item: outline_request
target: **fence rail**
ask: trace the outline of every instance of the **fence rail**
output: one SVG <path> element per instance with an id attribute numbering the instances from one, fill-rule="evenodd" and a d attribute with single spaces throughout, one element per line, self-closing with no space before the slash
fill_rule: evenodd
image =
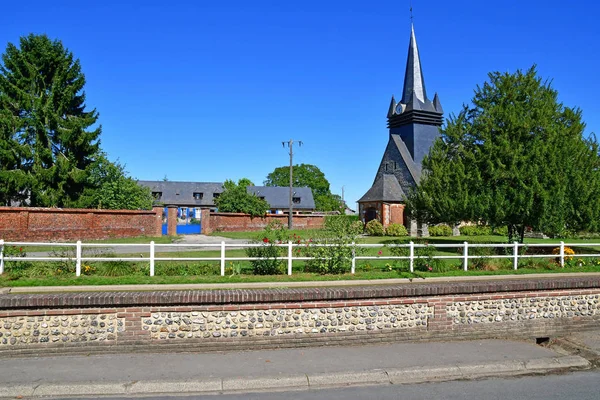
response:
<path id="1" fill-rule="evenodd" d="M 76 268 L 75 275 L 80 277 L 82 262 L 95 262 L 114 261 L 133 262 L 148 261 L 150 266 L 150 276 L 155 276 L 155 262 L 160 261 L 220 261 L 220 275 L 225 276 L 225 266 L 227 261 L 250 261 L 266 259 L 262 257 L 229 257 L 225 254 L 228 247 L 235 249 L 266 246 L 261 243 L 236 244 L 223 242 L 210 244 L 158 244 L 153 241 L 147 244 L 139 244 L 121 243 L 115 244 L 83 243 L 79 241 L 71 243 L 24 242 L 6 242 L 0 239 L 0 274 L 4 273 L 5 261 L 28 261 L 35 262 L 39 261 L 54 262 L 64 261 L 75 262 Z M 554 243 L 524 244 L 516 242 L 512 244 L 492 244 L 470 243 L 466 242 L 453 244 L 417 244 L 412 241 L 406 244 L 362 244 L 352 243 L 345 246 L 352 248 L 351 265 L 351 273 L 355 274 L 357 260 L 408 260 L 410 272 L 414 272 L 415 261 L 424 258 L 455 260 L 462 260 L 462 269 L 468 272 L 469 260 L 478 259 L 513 259 L 513 270 L 518 270 L 519 260 L 530 258 L 557 258 L 561 267 L 565 267 L 565 260 L 576 255 L 579 258 L 600 257 L 600 253 L 596 254 L 565 254 L 565 248 L 584 247 L 600 247 L 600 243 Z M 75 257 L 55 256 L 6 256 L 5 251 L 7 246 L 70 247 L 75 249 Z M 132 257 L 93 257 L 83 256 L 83 248 L 102 248 L 133 247 L 138 248 L 147 246 L 148 256 Z M 219 257 L 156 257 L 156 247 L 166 248 L 207 249 L 213 248 L 221 251 Z M 305 261 L 315 259 L 319 257 L 294 256 L 293 252 L 294 248 L 318 247 L 334 247 L 339 245 L 333 244 L 298 244 L 290 241 L 286 243 L 269 245 L 287 249 L 287 255 L 276 258 L 287 261 L 287 274 L 292 275 L 293 261 Z M 385 248 L 406 248 L 410 251 L 408 256 L 392 256 L 388 255 L 366 256 L 356 255 L 356 248 Z M 453 248 L 462 250 L 462 254 L 425 256 L 416 254 L 415 249 L 430 248 L 443 250 Z M 468 252 L 473 248 L 512 249 L 512 254 L 474 255 Z M 520 254 L 520 250 L 527 248 L 538 248 L 551 247 L 560 249 L 558 254 Z"/>

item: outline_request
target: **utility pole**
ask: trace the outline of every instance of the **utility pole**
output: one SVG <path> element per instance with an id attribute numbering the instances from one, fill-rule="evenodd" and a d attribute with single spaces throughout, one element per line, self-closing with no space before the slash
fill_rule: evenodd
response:
<path id="1" fill-rule="evenodd" d="M 287 143 L 290 150 L 289 154 L 290 156 L 290 168 L 289 191 L 289 204 L 288 227 L 289 230 L 293 229 L 293 146 L 294 142 L 291 138 L 288 142 L 282 142 L 284 149 Z M 302 141 L 298 141 L 298 145 L 302 147 Z"/>

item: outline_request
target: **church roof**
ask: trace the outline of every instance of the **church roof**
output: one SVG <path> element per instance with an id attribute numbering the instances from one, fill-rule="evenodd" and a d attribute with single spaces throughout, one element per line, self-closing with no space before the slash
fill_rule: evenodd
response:
<path id="1" fill-rule="evenodd" d="M 406 65 L 403 90 L 401 99 L 397 104 L 392 96 L 392 104 L 388 112 L 388 118 L 394 119 L 394 117 L 402 115 L 410 116 L 412 111 L 438 114 L 442 114 L 441 104 L 436 94 L 433 102 L 427 97 L 420 57 L 415 35 L 414 26 L 411 25 L 411 33 L 409 42 L 408 55 Z M 432 123 L 437 123 L 437 116 Z"/>
<path id="2" fill-rule="evenodd" d="M 419 100 L 421 103 L 425 103 L 428 99 L 427 98 L 424 80 L 421 65 L 420 58 L 413 25 L 411 25 L 411 31 L 406 68 L 403 91 L 403 95 L 400 101 L 404 104 L 409 104 L 415 100 Z"/>
<path id="3" fill-rule="evenodd" d="M 397 202 L 405 200 L 406 196 L 397 179 L 393 174 L 382 174 L 375 182 L 371 188 L 367 192 L 359 201 L 360 202 L 378 201 L 389 202 Z"/>

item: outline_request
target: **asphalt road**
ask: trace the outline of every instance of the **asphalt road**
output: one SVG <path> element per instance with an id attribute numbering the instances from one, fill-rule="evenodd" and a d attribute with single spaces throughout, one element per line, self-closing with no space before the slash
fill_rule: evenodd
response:
<path id="1" fill-rule="evenodd" d="M 273 400 L 277 399 L 296 400 L 313 400 L 317 399 L 340 400 L 368 399 L 375 400 L 428 400 L 433 399 L 456 400 L 562 400 L 596 400 L 600 398 L 600 371 L 595 370 L 561 375 L 535 376 L 505 379 L 490 379 L 478 381 L 455 381 L 442 383 L 356 387 L 333 389 L 267 393 L 248 393 L 232 395 L 228 394 L 220 395 L 148 397 L 144 399 L 159 400 L 180 399 L 217 400 Z M 118 400 L 125 400 L 129 397 L 112 397 L 103 399 Z"/>

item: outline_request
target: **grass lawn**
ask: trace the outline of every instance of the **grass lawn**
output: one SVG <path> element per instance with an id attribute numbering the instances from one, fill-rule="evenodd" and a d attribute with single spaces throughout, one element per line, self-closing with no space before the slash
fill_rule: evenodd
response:
<path id="1" fill-rule="evenodd" d="M 227 275 L 223 277 L 216 275 L 170 276 L 157 276 L 153 277 L 138 275 L 113 277 L 103 276 L 83 275 L 79 277 L 72 276 L 61 276 L 18 279 L 14 280 L 8 279 L 6 275 L 0 276 L 0 285 L 4 287 L 53 286 L 100 285 L 139 284 L 182 284 L 205 283 L 235 283 L 258 282 L 298 282 L 321 281 L 358 280 L 374 280 L 398 278 L 405 278 L 417 281 L 426 281 L 427 278 L 449 276 L 480 276 L 503 275 L 517 275 L 545 273 L 584 272 L 600 272 L 600 267 L 596 266 L 586 266 L 588 267 L 556 268 L 541 269 L 537 268 L 522 268 L 516 271 L 505 269 L 493 271 L 465 271 L 458 269 L 448 271 L 442 274 L 430 272 L 418 272 L 412 273 L 405 271 L 373 269 L 367 270 L 357 270 L 355 274 L 336 274 L 324 275 L 294 271 L 292 276 L 282 274 L 265 276 L 243 274 Z"/>

